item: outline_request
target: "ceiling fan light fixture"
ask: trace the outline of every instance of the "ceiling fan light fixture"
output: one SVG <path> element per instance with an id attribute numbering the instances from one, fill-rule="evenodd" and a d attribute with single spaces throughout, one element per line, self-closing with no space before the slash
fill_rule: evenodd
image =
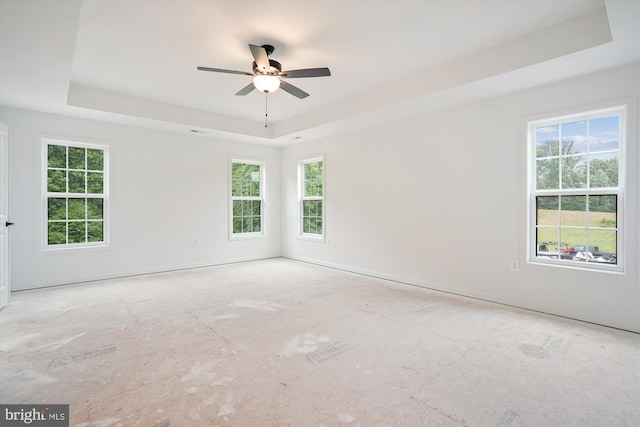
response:
<path id="1" fill-rule="evenodd" d="M 254 86 L 259 90 L 266 93 L 271 93 L 277 90 L 280 86 L 280 80 L 278 77 L 270 75 L 258 75 L 254 77 L 253 82 Z"/>

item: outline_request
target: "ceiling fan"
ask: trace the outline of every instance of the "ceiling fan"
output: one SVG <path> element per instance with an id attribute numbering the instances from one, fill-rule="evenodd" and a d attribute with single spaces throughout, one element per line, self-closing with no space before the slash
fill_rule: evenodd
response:
<path id="1" fill-rule="evenodd" d="M 301 78 L 331 76 L 329 68 L 312 68 L 286 71 L 282 71 L 281 64 L 277 61 L 268 58 L 275 51 L 273 46 L 267 44 L 260 46 L 248 44 L 254 59 L 252 66 L 253 72 L 248 72 L 197 66 L 197 70 L 254 76 L 253 82 L 246 86 L 235 94 L 239 96 L 245 96 L 256 88 L 261 91 L 267 93 L 273 92 L 279 88 L 300 99 L 306 98 L 310 95 L 299 88 L 284 81 L 283 78 Z"/>

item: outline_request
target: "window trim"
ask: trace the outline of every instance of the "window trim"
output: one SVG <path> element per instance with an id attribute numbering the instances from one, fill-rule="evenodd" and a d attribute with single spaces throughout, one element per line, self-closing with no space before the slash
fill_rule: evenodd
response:
<path id="1" fill-rule="evenodd" d="M 326 159 L 324 154 L 320 154 L 303 158 L 298 161 L 298 173 L 297 186 L 298 192 L 297 215 L 297 237 L 302 240 L 306 240 L 318 242 L 326 242 Z M 322 201 L 322 234 L 308 233 L 303 233 L 303 202 L 306 200 L 318 200 Z M 316 162 L 322 162 L 322 196 L 304 197 L 304 165 L 310 163 Z"/>
<path id="2" fill-rule="evenodd" d="M 534 119 L 526 121 L 527 152 L 527 236 L 526 257 L 527 263 L 564 268 L 610 273 L 623 273 L 625 269 L 625 260 L 626 256 L 624 239 L 626 227 L 625 220 L 625 189 L 627 156 L 626 151 L 629 106 L 625 104 L 612 104 L 608 106 L 600 106 L 596 108 L 585 108 L 578 112 L 561 114 L 540 119 Z M 616 187 L 558 189 L 536 189 L 536 152 L 535 129 L 540 127 L 606 117 L 619 115 L 618 168 L 618 183 Z M 541 196 L 558 196 L 617 195 L 616 223 L 616 246 L 617 264 L 613 265 L 593 262 L 589 263 L 581 263 L 568 260 L 542 258 L 537 256 L 536 197 Z"/>
<path id="3" fill-rule="evenodd" d="M 244 157 L 238 157 L 234 156 L 229 158 L 228 175 L 228 184 L 229 200 L 228 207 L 229 211 L 228 218 L 228 230 L 229 240 L 242 240 L 259 238 L 263 238 L 266 233 L 265 221 L 266 215 L 266 164 L 265 160 L 251 159 Z M 233 204 L 234 200 L 259 200 L 261 203 L 261 211 L 260 215 L 261 221 L 261 232 L 237 233 L 233 233 Z M 256 165 L 260 166 L 260 197 L 251 197 L 233 196 L 233 165 L 235 163 Z"/>
<path id="4" fill-rule="evenodd" d="M 75 139 L 68 139 L 57 137 L 43 136 L 40 138 L 41 144 L 41 164 L 40 168 L 41 176 L 41 247 L 43 251 L 54 253 L 58 251 L 81 250 L 87 249 L 104 248 L 109 247 L 109 183 L 110 179 L 109 170 L 109 153 L 110 149 L 109 145 L 103 143 L 79 141 Z M 67 147 L 98 149 L 103 151 L 103 192 L 101 197 L 96 197 L 86 193 L 71 193 L 67 192 L 61 193 L 48 193 L 48 145 L 57 145 Z M 101 198 L 103 201 L 103 241 L 96 242 L 71 243 L 48 245 L 48 200 L 56 194 L 66 198 L 81 195 L 87 198 Z"/>

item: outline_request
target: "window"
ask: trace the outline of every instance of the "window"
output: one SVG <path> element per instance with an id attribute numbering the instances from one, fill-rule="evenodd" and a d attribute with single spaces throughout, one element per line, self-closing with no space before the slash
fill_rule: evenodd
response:
<path id="1" fill-rule="evenodd" d="M 623 183 L 623 155 L 625 143 L 625 107 L 608 109 L 529 123 L 530 193 L 530 261 L 564 265 L 571 265 L 591 268 L 621 270 Z"/>
<path id="2" fill-rule="evenodd" d="M 263 207 L 264 203 L 264 164 L 259 162 L 236 160 L 232 160 L 231 165 L 231 237 L 262 235 L 264 229 L 263 225 L 264 211 Z"/>
<path id="3" fill-rule="evenodd" d="M 107 176 L 108 154 L 107 147 L 103 146 L 45 139 L 43 145 L 45 162 L 43 186 L 44 190 L 45 234 L 45 249 L 93 246 L 102 246 L 107 243 L 106 218 L 108 194 L 107 189 Z"/>
<path id="4" fill-rule="evenodd" d="M 316 158 L 303 161 L 300 164 L 300 217 L 300 234 L 303 236 L 317 238 L 323 238 L 324 234 L 324 168 L 324 163 L 322 158 Z"/>

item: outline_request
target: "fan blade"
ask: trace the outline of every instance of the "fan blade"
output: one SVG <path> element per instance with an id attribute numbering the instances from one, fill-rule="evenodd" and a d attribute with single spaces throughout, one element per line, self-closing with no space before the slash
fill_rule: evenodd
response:
<path id="1" fill-rule="evenodd" d="M 253 74 L 251 73 L 240 71 L 221 69 L 205 67 L 200 67 L 200 66 L 196 69 L 203 71 L 219 72 L 222 73 L 237 74 L 253 76 Z"/>
<path id="2" fill-rule="evenodd" d="M 285 91 L 295 96 L 300 99 L 304 99 L 310 95 L 297 87 L 290 84 L 284 81 L 281 81 L 281 83 L 280 87 Z"/>
<path id="3" fill-rule="evenodd" d="M 255 89 L 255 87 L 253 83 L 250 83 L 250 84 L 246 86 L 235 94 L 237 96 L 242 96 L 246 95 Z"/>
<path id="4" fill-rule="evenodd" d="M 280 77 L 291 78 L 319 77 L 326 76 L 331 76 L 330 69 L 325 67 L 323 68 L 318 68 L 302 69 L 296 70 L 284 71 L 279 74 Z"/>
<path id="5" fill-rule="evenodd" d="M 256 63 L 260 69 L 265 71 L 269 70 L 270 66 L 268 56 L 266 50 L 262 46 L 258 46 L 249 44 L 250 49 Z"/>

